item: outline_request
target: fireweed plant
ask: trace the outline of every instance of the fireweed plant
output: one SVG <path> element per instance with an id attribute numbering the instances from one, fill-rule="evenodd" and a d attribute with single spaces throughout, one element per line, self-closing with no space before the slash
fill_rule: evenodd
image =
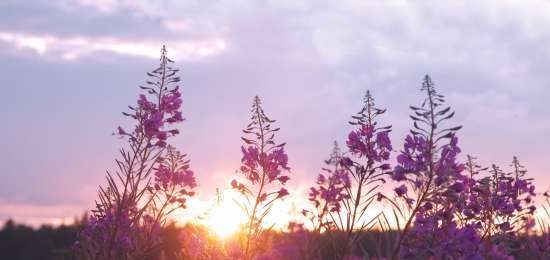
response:
<path id="1" fill-rule="evenodd" d="M 465 185 L 465 192 L 469 193 L 468 204 L 464 211 L 458 212 L 456 213 L 461 225 L 465 225 L 475 223 L 478 230 L 482 230 L 481 234 L 486 233 L 483 230 L 489 226 L 491 217 L 489 205 L 491 204 L 491 180 L 490 176 L 486 176 L 489 168 L 488 167 L 484 167 L 477 163 L 477 158 L 468 154 L 466 157 L 465 170 L 469 178 L 468 185 Z"/>
<path id="2" fill-rule="evenodd" d="M 527 245 L 531 245 L 531 250 L 535 252 L 539 256 L 543 259 L 550 259 L 550 224 L 547 219 L 550 219 L 550 189 L 543 193 L 545 201 L 542 207 L 544 211 L 541 217 L 537 218 L 537 221 L 542 234 L 540 237 L 533 237 L 531 242 Z"/>
<path id="3" fill-rule="evenodd" d="M 305 242 L 304 254 L 308 256 L 308 259 L 320 259 L 319 255 L 321 249 L 318 241 L 322 232 L 329 234 L 337 229 L 334 222 L 331 217 L 331 213 L 338 213 L 341 209 L 341 202 L 345 199 L 351 198 L 346 190 L 352 185 L 348 174 L 345 168 L 341 166 L 342 153 L 336 140 L 329 159 L 324 161 L 325 165 L 322 169 L 323 173 L 319 174 L 313 187 L 309 189 L 308 199 L 311 203 L 308 208 L 302 210 L 302 214 L 312 227 L 312 235 L 308 235 L 303 239 Z M 303 232 L 303 225 L 299 225 L 302 230 L 298 229 Z M 296 224 L 292 222 L 293 228 Z"/>
<path id="4" fill-rule="evenodd" d="M 411 106 L 413 126 L 392 168 L 389 163 L 392 146 L 389 137 L 391 126 L 379 126 L 378 119 L 387 110 L 376 107 L 372 95 L 367 91 L 361 111 L 349 123 L 356 128 L 348 134 L 344 153 L 336 144 L 308 195 L 311 205 L 301 213 L 313 224 L 310 232 L 300 223 L 289 223 L 289 233 L 272 232 L 265 221 L 276 202 L 288 195 L 285 185 L 289 179 L 288 157 L 284 150 L 285 144 L 274 141 L 279 128 L 272 127 L 275 122 L 264 113 L 260 99 L 255 96 L 251 111 L 251 121 L 244 130 L 240 172 L 243 180 L 232 180 L 230 186 L 242 194 L 242 200 L 235 200 L 247 215 L 240 234 L 230 243 L 213 238 L 205 227 L 188 225 L 177 241 L 183 248 L 168 255 L 163 250 L 163 233 L 166 229 L 169 215 L 176 210 L 184 208 L 197 184 L 186 156 L 169 144 L 169 139 L 180 132 L 173 126 L 183 121 L 181 110 L 182 100 L 178 85 L 179 79 L 163 46 L 159 67 L 147 74 L 150 78 L 135 106 L 123 114 L 135 123 L 131 128 L 118 127 L 115 135 L 128 141 L 127 146 L 120 149 L 120 158 L 116 160 L 117 170 L 107 173 L 107 184 L 100 187 L 98 197 L 87 224 L 78 235 L 74 250 L 81 259 L 229 259 L 253 260 L 270 259 L 368 259 L 372 254 L 381 257 L 369 259 L 454 259 L 475 260 L 550 259 L 549 192 L 543 193 L 547 204 L 542 207 L 547 216 L 535 219 L 535 187 L 524 166 L 514 156 L 508 171 L 497 166 L 483 167 L 469 154 L 463 164 L 456 158 L 460 154 L 457 133 L 461 126 L 445 126 L 454 114 L 442 95 L 437 92 L 429 75 L 424 77 L 421 90 L 426 96 L 420 106 Z M 373 212 L 373 204 L 384 200 L 392 205 L 396 226 L 391 224 L 384 212 Z M 384 195 L 378 190 L 389 179 L 397 183 L 393 196 Z M 365 243 L 367 236 L 377 226 L 382 231 L 374 245 Z M 537 221 L 541 232 L 539 236 L 533 232 Z"/>
<path id="5" fill-rule="evenodd" d="M 245 135 L 241 138 L 244 144 L 241 148 L 242 156 L 240 171 L 248 183 L 247 185 L 234 179 L 231 183 L 232 187 L 240 192 L 245 198 L 243 202 L 236 201 L 248 217 L 245 230 L 243 247 L 245 260 L 253 259 L 256 254 L 266 248 L 261 248 L 262 243 L 259 243 L 264 231 L 263 223 L 273 206 L 274 202 L 281 199 L 289 194 L 287 190 L 283 187 L 289 179 L 288 175 L 283 174 L 291 169 L 288 166 L 288 157 L 284 150 L 285 143 L 276 143 L 275 138 L 275 134 L 281 129 L 271 127 L 275 120 L 270 119 L 263 110 L 260 98 L 256 96 L 253 101 L 251 112 L 251 121 L 246 128 L 242 130 Z"/>
<path id="6" fill-rule="evenodd" d="M 335 224 L 330 217 L 330 212 L 339 212 L 341 209 L 341 204 L 342 200 L 351 198 L 345 189 L 351 186 L 349 175 L 341 165 L 342 153 L 336 141 L 335 140 L 333 149 L 329 159 L 325 160 L 325 165 L 322 169 L 324 173 L 319 174 L 315 182 L 315 186 L 310 188 L 309 199 L 312 205 L 311 209 L 304 209 L 302 213 L 312 225 L 314 233 L 333 230 Z"/>
<path id="7" fill-rule="evenodd" d="M 524 177 L 527 172 L 516 157 L 513 157 L 511 166 L 512 170 L 507 173 L 503 172 L 496 164 L 491 166 L 488 176 L 474 180 L 475 185 L 472 191 L 470 199 L 464 215 L 469 219 L 474 220 L 479 234 L 484 246 L 479 250 L 486 254 L 497 249 L 503 254 L 521 255 L 523 250 L 522 246 L 517 243 L 521 235 L 527 235 L 531 229 L 535 226 L 535 220 L 533 216 L 536 209 L 534 205 L 535 187 L 532 183 L 532 179 Z"/>
<path id="8" fill-rule="evenodd" d="M 402 184 L 394 189 L 397 198 L 401 198 L 406 206 L 404 211 L 395 204 L 394 214 L 400 213 L 406 220 L 402 228 L 397 221 L 400 234 L 391 259 L 514 259 L 512 255 L 518 256 L 525 255 L 527 246 L 521 246 L 521 235 L 526 234 L 535 224 L 533 216 L 535 209 L 533 198 L 536 194 L 532 179 L 526 177 L 526 171 L 517 158 L 513 158 L 510 172 L 506 173 L 494 164 L 491 168 L 484 168 L 477 163 L 475 157 L 467 155 L 466 164 L 458 163 L 457 156 L 460 152 L 456 133 L 461 127 L 442 127 L 442 123 L 452 118 L 454 114 L 449 107 L 444 105 L 444 97 L 437 93 L 430 78 L 425 76 L 421 90 L 426 93 L 426 98 L 420 107 L 411 107 L 412 111 L 413 128 L 405 140 L 404 148 L 398 156 L 392 179 Z"/>
<path id="9" fill-rule="evenodd" d="M 389 162 L 392 146 L 389 137 L 391 126 L 380 126 L 377 120 L 385 113 L 387 109 L 381 109 L 376 106 L 372 94 L 367 90 L 364 100 L 362 109 L 355 115 L 349 123 L 357 128 L 349 133 L 346 143 L 348 151 L 340 160 L 340 164 L 348 175 L 352 183 L 344 182 L 343 188 L 347 195 L 342 197 L 341 204 L 344 210 L 338 210 L 330 214 L 338 230 L 346 234 L 346 255 L 362 255 L 365 251 L 359 242 L 365 233 L 373 229 L 380 214 L 373 217 L 365 215 L 379 196 L 378 190 L 386 181 L 386 176 L 392 171 Z"/>
<path id="10" fill-rule="evenodd" d="M 390 166 L 387 162 L 392 148 L 389 136 L 392 126 L 379 126 L 377 120 L 387 110 L 376 107 L 371 93 L 367 90 L 362 109 L 352 117 L 350 124 L 358 128 L 349 133 L 346 144 L 349 151 L 343 155 L 336 146 L 329 160 L 325 161 L 327 167 L 322 169 L 326 172 L 318 176 L 315 186 L 310 189 L 309 198 L 315 208 L 314 212 L 303 211 L 316 225 L 316 231 L 333 229 L 344 234 L 345 245 L 340 251 L 340 257 L 355 255 L 362 255 L 365 250 L 358 242 L 367 231 L 371 230 L 376 222 L 377 216 L 371 217 L 366 215 L 369 208 L 378 197 L 378 190 L 385 181 L 384 176 L 390 173 Z"/>
<path id="11" fill-rule="evenodd" d="M 166 49 L 164 45 L 161 52 L 160 67 L 147 74 L 150 79 L 145 86 L 139 87 L 146 92 L 140 95 L 136 106 L 129 106 L 130 111 L 122 114 L 133 120 L 135 124 L 130 132 L 120 126 L 115 134 L 128 141 L 128 147 L 120 149 L 120 159 L 116 159 L 118 170 L 106 173 L 107 185 L 100 187 L 96 207 L 89 218 L 89 223 L 79 234 L 79 238 L 75 245 L 76 251 L 82 259 L 158 259 L 159 248 L 162 243 L 160 232 L 167 220 L 167 216 L 177 208 L 185 208 L 187 198 L 194 195 L 192 190 L 197 185 L 194 176 L 184 155 L 168 144 L 168 138 L 176 135 L 180 132 L 172 126 L 183 121 L 181 110 L 182 98 L 177 84 L 181 80 L 176 75 L 178 71 L 169 65 L 174 62 L 167 57 Z"/>
<path id="12" fill-rule="evenodd" d="M 529 259 L 538 259 L 537 253 L 529 252 L 531 245 L 527 245 L 522 236 L 528 236 L 535 225 L 534 213 L 536 209 L 534 205 L 535 189 L 531 178 L 526 177 L 527 172 L 516 157 L 512 157 L 511 172 L 506 173 L 494 164 L 489 168 L 484 168 L 477 163 L 475 157 L 468 155 L 466 162 L 466 170 L 469 174 L 469 180 L 465 191 L 468 195 L 466 206 L 462 211 L 456 213 L 462 226 L 472 224 L 481 242 L 478 250 L 481 255 L 487 258 L 493 258 L 530 255 Z"/>
<path id="13" fill-rule="evenodd" d="M 445 105 L 444 96 L 437 92 L 430 77 L 425 75 L 421 89 L 427 95 L 420 107 L 410 106 L 414 114 L 410 116 L 413 121 L 413 128 L 405 139 L 404 148 L 397 157 L 397 164 L 391 177 L 401 185 L 394 189 L 396 196 L 404 201 L 409 211 L 402 211 L 397 208 L 400 214 L 409 213 L 403 227 L 397 227 L 401 230 L 396 246 L 392 255 L 392 259 L 403 258 L 428 259 L 460 259 L 476 252 L 475 247 L 479 242 L 479 238 L 471 225 L 459 227 L 453 213 L 461 210 L 465 205 L 466 195 L 463 191 L 469 182 L 467 176 L 463 175 L 464 165 L 456 161 L 456 157 L 460 150 L 455 132 L 462 126 L 445 127 L 441 125 L 455 115 L 451 108 Z"/>

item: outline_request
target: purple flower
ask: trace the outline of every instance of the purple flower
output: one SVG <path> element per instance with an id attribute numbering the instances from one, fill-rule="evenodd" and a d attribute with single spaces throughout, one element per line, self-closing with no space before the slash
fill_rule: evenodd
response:
<path id="1" fill-rule="evenodd" d="M 465 187 L 465 185 L 464 184 L 460 182 L 455 182 L 457 183 L 452 184 L 449 188 L 453 191 L 457 193 L 459 193 L 463 191 L 464 191 Z"/>
<path id="2" fill-rule="evenodd" d="M 287 189 L 283 188 L 282 188 L 278 191 L 277 198 L 281 198 L 285 196 L 289 195 L 289 193 Z"/>
<path id="3" fill-rule="evenodd" d="M 171 61 L 166 55 L 166 49 L 163 47 L 160 67 L 148 74 L 156 83 L 151 81 L 141 88 L 147 92 L 139 95 L 136 107 L 130 107 L 130 111 L 122 113 L 134 122 L 133 131 L 128 131 L 121 127 L 117 128 L 116 134 L 128 140 L 130 149 L 121 148 L 122 159 L 116 160 L 118 168 L 115 174 L 107 173 L 108 184 L 100 189 L 96 207 L 90 217 L 88 223 L 78 235 L 78 243 L 75 243 L 75 248 L 84 259 L 141 259 L 150 257 L 153 249 L 161 244 L 160 230 L 173 210 L 185 207 L 186 198 L 194 195 L 193 188 L 197 186 L 194 174 L 184 156 L 168 145 L 168 138 L 179 133 L 177 129 L 169 128 L 174 124 L 183 120 L 180 110 L 182 102 L 178 86 L 174 86 L 180 79 L 175 75 L 177 71 L 168 65 Z"/>
<path id="4" fill-rule="evenodd" d="M 396 181 L 402 181 L 406 179 L 405 170 L 404 168 L 400 166 L 396 166 L 394 171 L 393 172 L 392 179 Z"/>
<path id="5" fill-rule="evenodd" d="M 397 196 L 401 197 L 402 196 L 406 194 L 407 192 L 407 188 L 404 184 L 394 189 L 395 193 L 396 191 Z"/>
<path id="6" fill-rule="evenodd" d="M 243 131 L 246 135 L 241 138 L 244 144 L 241 148 L 242 156 L 240 170 L 245 178 L 251 184 L 246 186 L 233 180 L 231 184 L 234 189 L 239 190 L 246 199 L 253 202 L 248 208 L 243 208 L 248 215 L 260 217 L 260 214 L 266 216 L 271 208 L 272 203 L 288 195 L 288 190 L 282 187 L 291 177 L 282 174 L 290 170 L 288 164 L 288 157 L 284 149 L 284 143 L 280 144 L 276 144 L 275 139 L 275 133 L 280 130 L 271 126 L 276 121 L 267 117 L 261 105 L 260 99 L 256 96 L 254 99 L 251 111 L 251 121 Z M 263 216 L 259 220 L 251 219 L 246 224 L 246 228 L 250 231 L 244 238 L 244 245 L 245 259 L 252 259 L 256 252 L 251 250 L 252 242 L 258 240 L 263 228 L 262 224 Z"/>

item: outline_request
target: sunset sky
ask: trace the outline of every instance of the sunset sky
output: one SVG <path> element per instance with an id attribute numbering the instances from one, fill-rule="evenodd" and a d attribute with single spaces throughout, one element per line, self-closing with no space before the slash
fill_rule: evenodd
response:
<path id="1" fill-rule="evenodd" d="M 105 170 L 113 169 L 117 149 L 126 143 L 111 134 L 117 126 L 130 123 L 119 113 L 135 102 L 146 72 L 156 68 L 161 46 L 166 43 L 170 55 L 183 71 L 183 110 L 186 120 L 180 127 L 182 134 L 173 139 L 173 144 L 188 154 L 199 183 L 199 200 L 209 200 L 214 196 L 216 187 L 225 188 L 240 164 L 241 129 L 248 123 L 250 106 L 254 95 L 262 96 L 265 111 L 282 128 L 277 140 L 287 142 L 291 171 L 290 191 L 303 198 L 330 151 L 334 140 L 343 144 L 351 128 L 347 123 L 351 115 L 359 110 L 365 90 L 370 89 L 379 106 L 389 108 L 382 123 L 393 125 L 392 139 L 396 150 L 401 149 L 403 139 L 411 125 L 408 106 L 421 103 L 420 83 L 426 73 L 430 74 L 439 90 L 456 112 L 454 122 L 465 126 L 458 134 L 463 152 L 478 157 L 483 165 L 495 163 L 507 170 L 513 155 L 518 156 L 536 182 L 539 192 L 549 188 L 550 150 L 550 3 L 546 1 L 294 1 L 184 1 L 50 0 L 22 1 L 0 1 L 0 88 L 1 92 L 0 113 L 3 123 L 0 129 L 0 222 L 10 218 L 31 224 L 56 222 L 65 217 L 72 218 L 91 208 L 99 185 L 105 183 Z"/>

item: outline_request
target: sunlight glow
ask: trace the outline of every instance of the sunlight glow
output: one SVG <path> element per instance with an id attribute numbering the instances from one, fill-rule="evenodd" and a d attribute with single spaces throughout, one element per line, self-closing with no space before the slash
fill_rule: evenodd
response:
<path id="1" fill-rule="evenodd" d="M 213 207 L 209 209 L 204 220 L 204 224 L 210 228 L 215 234 L 221 238 L 226 238 L 238 232 L 241 227 L 246 221 L 247 217 L 245 213 L 235 204 L 234 199 L 238 199 L 239 194 L 232 190 L 224 190 L 219 194 L 218 198 Z"/>

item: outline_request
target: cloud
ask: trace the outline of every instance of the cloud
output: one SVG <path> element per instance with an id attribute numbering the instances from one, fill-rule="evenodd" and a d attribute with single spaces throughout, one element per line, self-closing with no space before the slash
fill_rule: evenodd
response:
<path id="1" fill-rule="evenodd" d="M 1 1 L 0 6 L 0 14 L 1 18 L 0 31 L 18 32 L 25 34 L 47 34 L 62 37 L 74 37 L 78 36 L 99 37 L 118 36 L 116 37 L 131 38 L 172 37 L 178 35 L 171 32 L 164 27 L 162 17 L 151 16 L 132 6 L 122 6 L 110 12 L 103 12 L 96 7 L 79 3 L 74 1 L 62 1 L 25 0 L 21 1 Z"/>
<path id="2" fill-rule="evenodd" d="M 217 54 L 225 49 L 227 44 L 221 33 L 207 35 L 201 32 L 201 28 L 194 28 L 193 20 L 179 17 L 168 17 L 153 15 L 136 2 L 130 1 L 83 1 L 39 1 L 9 1 L 0 3 L 0 41 L 10 44 L 19 49 L 29 49 L 42 56 L 52 55 L 67 60 L 72 60 L 99 52 L 146 57 L 147 58 L 157 58 L 161 44 L 169 44 L 174 56 L 182 60 L 197 60 L 201 58 Z"/>
<path id="3" fill-rule="evenodd" d="M 69 61 L 80 58 L 82 56 L 92 55 L 98 52 L 106 52 L 125 55 L 145 57 L 154 59 L 158 58 L 160 52 L 159 45 L 159 41 L 143 41 L 139 42 L 116 38 L 110 38 L 102 37 L 98 38 L 88 37 L 67 37 L 45 36 L 31 35 L 8 32 L 0 32 L 0 41 L 10 44 L 19 49 L 29 49 L 35 52 L 41 56 L 48 55 L 56 56 Z M 222 51 L 226 48 L 226 44 L 224 40 L 220 38 L 191 41 L 182 40 L 170 41 L 171 54 L 179 60 L 195 60 L 216 54 Z"/>

